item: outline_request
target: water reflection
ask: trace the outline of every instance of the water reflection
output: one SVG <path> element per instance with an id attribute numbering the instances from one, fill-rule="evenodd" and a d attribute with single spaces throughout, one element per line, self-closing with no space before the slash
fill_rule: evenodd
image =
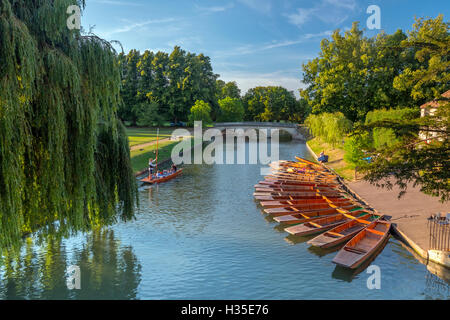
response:
<path id="1" fill-rule="evenodd" d="M 38 246 L 31 237 L 26 240 L 21 250 L 15 254 L 5 255 L 0 263 L 0 299 L 136 299 L 137 289 L 141 279 L 141 267 L 131 247 L 125 247 L 116 239 L 112 230 L 104 229 L 98 229 L 87 235 L 84 240 L 73 243 L 50 236 Z M 71 265 L 76 265 L 80 267 L 81 275 L 81 290 L 68 290 L 66 282 L 66 269 Z"/>

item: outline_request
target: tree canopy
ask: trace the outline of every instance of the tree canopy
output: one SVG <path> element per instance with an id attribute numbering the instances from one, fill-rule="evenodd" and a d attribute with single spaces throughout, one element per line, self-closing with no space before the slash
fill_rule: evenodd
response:
<path id="1" fill-rule="evenodd" d="M 196 100 L 202 100 L 217 106 L 216 89 L 216 80 L 218 76 L 213 72 L 209 57 L 199 54 L 189 53 L 176 46 L 170 54 L 162 52 L 154 53 L 146 50 L 142 55 L 139 51 L 132 50 L 126 55 L 122 54 L 120 58 L 122 73 L 122 90 L 123 104 L 119 110 L 119 115 L 122 120 L 130 121 L 134 125 L 140 124 L 149 125 L 153 122 L 160 123 L 165 120 L 178 121 L 187 121 L 190 109 Z"/>
<path id="2" fill-rule="evenodd" d="M 435 107 L 436 111 L 424 113 L 422 117 L 405 117 L 385 119 L 378 119 L 369 122 L 357 130 L 355 134 L 361 134 L 370 130 L 389 130 L 395 137 L 395 142 L 378 146 L 373 154 L 374 161 L 362 168 L 366 174 L 365 178 L 373 183 L 390 188 L 394 183 L 402 189 L 402 194 L 406 189 L 409 183 L 420 187 L 423 192 L 439 197 L 443 201 L 449 200 L 450 184 L 450 148 L 449 144 L 450 112 L 449 92 L 450 86 L 449 70 L 450 52 L 450 44 L 449 23 L 444 22 L 441 15 L 435 19 L 418 19 L 408 37 L 402 44 L 404 50 L 414 51 L 417 64 L 416 69 L 409 69 L 394 79 L 394 85 L 405 92 L 409 92 L 412 100 L 417 109 L 424 98 L 430 99 L 437 98 L 431 104 Z M 419 133 L 432 136 L 425 139 L 421 137 Z"/>
<path id="3" fill-rule="evenodd" d="M 79 30 L 68 30 L 66 23 L 68 5 L 83 5 L 75 0 L 47 1 L 0 0 L 0 242 L 0 246 L 13 245 L 24 233 L 38 231 L 42 234 L 75 232 L 115 221 L 119 212 L 122 219 L 132 219 L 137 194 L 135 182 L 130 163 L 128 140 L 123 127 L 116 114 L 120 103 L 120 72 L 117 55 L 109 43 L 91 34 L 83 36 Z"/>

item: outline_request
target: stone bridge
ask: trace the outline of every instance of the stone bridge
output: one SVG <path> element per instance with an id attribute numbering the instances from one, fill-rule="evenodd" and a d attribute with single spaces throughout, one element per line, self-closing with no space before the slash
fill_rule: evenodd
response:
<path id="1" fill-rule="evenodd" d="M 284 131 L 290 134 L 293 140 L 299 140 L 306 141 L 306 128 L 300 125 L 292 123 L 266 122 L 226 122 L 222 123 L 215 123 L 214 128 L 224 131 L 227 129 L 237 129 L 241 128 L 245 130 L 248 129 L 268 129 L 268 136 L 272 135 L 271 134 L 271 130 L 275 130 Z"/>

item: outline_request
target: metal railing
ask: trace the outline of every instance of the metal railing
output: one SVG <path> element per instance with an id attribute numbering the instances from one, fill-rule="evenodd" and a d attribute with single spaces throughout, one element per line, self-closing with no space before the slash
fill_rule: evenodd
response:
<path id="1" fill-rule="evenodd" d="M 429 237 L 429 248 L 432 250 L 450 251 L 450 219 L 443 217 L 437 216 L 428 219 Z"/>

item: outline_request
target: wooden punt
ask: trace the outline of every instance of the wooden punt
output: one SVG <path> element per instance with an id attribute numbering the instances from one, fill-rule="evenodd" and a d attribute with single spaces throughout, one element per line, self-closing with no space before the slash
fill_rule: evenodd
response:
<path id="1" fill-rule="evenodd" d="M 328 183 L 330 182 L 325 183 L 320 181 L 313 181 L 293 180 L 285 180 L 281 179 L 281 180 L 270 179 L 266 179 L 266 180 L 258 182 L 260 183 L 258 184 L 269 185 L 299 185 L 304 186 L 323 187 L 334 188 L 339 187 L 339 184 L 335 183 Z"/>
<path id="2" fill-rule="evenodd" d="M 303 210 L 309 210 L 324 209 L 332 207 L 338 207 L 354 205 L 353 201 L 349 199 L 344 199 L 341 201 L 326 202 L 312 203 L 299 203 L 285 204 L 280 206 L 270 207 L 265 207 L 264 211 L 269 214 L 276 216 L 280 213 L 289 211 L 289 213 L 287 214 L 296 213 L 291 210 L 297 210 L 297 212 L 301 212 Z M 290 200 L 286 202 L 291 202 Z M 338 199 L 333 199 L 336 200 Z"/>
<path id="3" fill-rule="evenodd" d="M 316 192 L 294 192 L 290 191 L 288 192 L 282 191 L 284 192 L 276 191 L 270 191 L 267 190 L 263 191 L 257 191 L 253 193 L 253 196 L 257 197 L 258 196 L 270 196 L 274 195 L 279 196 L 289 196 L 293 197 L 300 196 L 322 196 L 333 197 L 337 197 L 344 194 L 345 193 L 339 192 L 324 192 L 320 193 Z"/>
<path id="4" fill-rule="evenodd" d="M 311 182 L 293 181 L 288 181 L 290 180 L 285 181 L 269 180 L 263 180 L 258 183 L 258 185 L 279 186 L 302 186 L 316 188 L 334 188 L 338 187 L 338 184 L 323 184 Z"/>
<path id="5" fill-rule="evenodd" d="M 332 191 L 336 191 L 336 189 L 334 188 L 320 187 L 307 186 L 297 185 L 271 185 L 257 184 L 253 186 L 256 189 L 275 189 L 294 190 L 294 191 L 298 190 L 302 191 L 307 190 L 311 190 L 318 191 L 316 190 Z"/>
<path id="6" fill-rule="evenodd" d="M 313 194 L 303 195 L 294 196 L 288 195 L 264 195 L 254 196 L 255 200 L 262 201 L 267 201 L 286 200 L 307 200 L 312 199 L 310 200 L 318 199 L 323 200 L 323 196 L 319 195 L 315 193 L 311 193 Z M 337 199 L 342 198 L 342 194 L 336 194 L 334 195 L 329 195 L 328 198 L 333 199 Z"/>
<path id="7" fill-rule="evenodd" d="M 328 248 L 336 246 L 343 243 L 347 241 L 364 229 L 374 221 L 382 218 L 383 217 L 375 214 L 367 214 L 351 221 L 347 222 L 332 229 L 308 241 L 307 243 L 313 246 L 323 248 Z"/>
<path id="8" fill-rule="evenodd" d="M 384 221 L 378 220 L 373 222 L 363 230 L 361 231 L 348 242 L 337 254 L 333 260 L 335 264 L 348 268 L 355 269 L 370 257 L 383 242 L 388 237 L 391 224 L 392 223 Z"/>
<path id="9" fill-rule="evenodd" d="M 320 219 L 317 219 L 313 221 L 306 221 L 305 223 L 289 227 L 284 230 L 292 235 L 299 236 L 305 236 L 314 234 L 322 232 L 333 228 L 337 226 L 352 220 L 356 218 L 350 214 L 341 213 L 336 215 L 324 217 Z"/>
<path id="10" fill-rule="evenodd" d="M 152 179 L 149 177 L 144 178 L 140 180 L 142 182 L 148 184 L 153 184 L 162 183 L 170 180 L 176 177 L 182 173 L 183 169 L 181 169 L 183 168 L 179 169 L 175 172 L 160 178 L 154 178 Z"/>
<path id="11" fill-rule="evenodd" d="M 314 190 L 307 190 L 300 188 L 279 187 L 256 187 L 255 190 L 255 192 L 311 192 Z M 330 191 L 325 191 L 322 193 L 340 193 L 340 191 L 338 190 L 334 190 Z"/>
<path id="12" fill-rule="evenodd" d="M 338 183 L 336 178 L 331 178 L 325 179 L 320 177 L 306 176 L 297 175 L 275 174 L 270 174 L 265 177 L 266 180 L 280 180 L 291 181 L 312 182 L 325 184 L 329 183 L 334 184 Z"/>
<path id="13" fill-rule="evenodd" d="M 346 202 L 348 203 L 343 203 L 336 206 L 329 204 L 322 204 L 310 205 L 310 207 L 301 208 L 300 206 L 296 207 L 296 206 L 277 208 L 264 209 L 263 211 L 273 217 L 277 217 L 284 216 L 300 214 L 310 211 L 318 211 L 330 209 L 334 209 L 341 208 L 344 210 L 350 210 L 358 208 L 363 208 L 359 205 L 355 204 L 351 202 Z"/>
<path id="14" fill-rule="evenodd" d="M 320 210 L 312 211 L 305 211 L 301 213 L 290 215 L 279 216 L 272 218 L 277 222 L 279 222 L 281 226 L 290 225 L 296 225 L 304 223 L 308 221 L 313 221 L 317 219 L 335 215 L 348 212 L 347 210 L 332 208 Z M 364 212 L 361 210 L 356 210 L 355 213 Z"/>
<path id="15" fill-rule="evenodd" d="M 310 199 L 288 200 L 280 200 L 264 201 L 260 202 L 260 205 L 265 208 L 277 208 L 290 206 L 294 206 L 306 204 L 326 204 L 329 202 L 325 199 L 321 198 L 317 199 Z M 338 204 L 347 202 L 350 199 L 342 197 L 340 198 L 335 198 L 331 199 L 332 203 L 334 204 Z"/>

